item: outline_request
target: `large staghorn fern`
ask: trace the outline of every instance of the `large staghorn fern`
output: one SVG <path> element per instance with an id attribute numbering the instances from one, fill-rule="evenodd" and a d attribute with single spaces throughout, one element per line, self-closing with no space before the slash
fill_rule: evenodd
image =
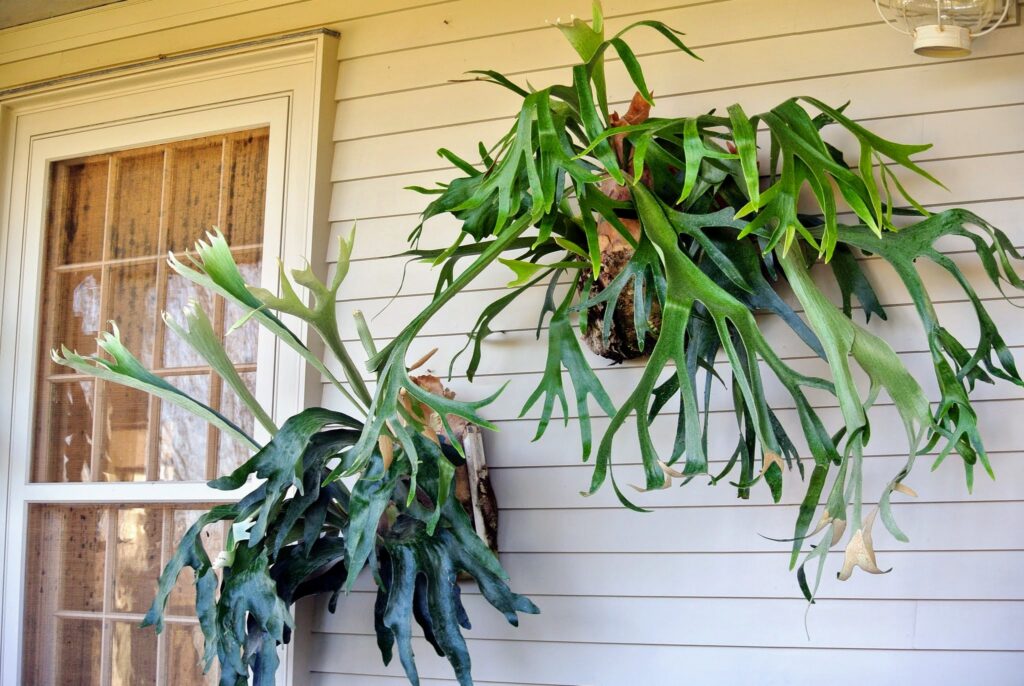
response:
<path id="1" fill-rule="evenodd" d="M 560 407 L 567 422 L 571 412 L 563 373 L 572 385 L 583 460 L 595 459 L 590 494 L 609 482 L 624 505 L 637 510 L 613 478 L 613 441 L 633 420 L 648 491 L 702 476 L 713 484 L 729 478 L 742 498 L 763 481 L 776 502 L 795 467 L 806 487 L 790 542 L 800 588 L 812 602 L 830 550 L 847 536 L 841 580 L 858 568 L 879 574 L 870 532 L 877 517 L 898 540 L 907 540 L 890 511 L 893 492 L 914 495 L 905 482 L 919 454 L 960 455 L 970 488 L 977 463 L 991 474 L 969 395 L 976 383 L 1002 379 L 1024 386 L 1007 346 L 969 281 L 935 245 L 949 236 L 970 240 L 995 286 L 1024 287 L 1011 262 L 1021 257 L 1004 234 L 965 209 L 931 215 L 906 192 L 897 171 L 934 180 L 910 158 L 929 146 L 895 144 L 868 131 L 837 108 L 811 98 L 792 98 L 765 113 L 749 115 L 737 104 L 720 114 L 661 119 L 647 116 L 653 100 L 638 61 L 622 35 L 636 27 L 650 28 L 691 56 L 679 33 L 659 22 L 641 22 L 607 38 L 597 3 L 592 21 L 559 26 L 581 58 L 568 85 L 524 89 L 495 71 L 477 72 L 478 78 L 512 90 L 524 100 L 511 130 L 472 163 L 440 150 L 463 174 L 435 189 L 421 220 L 448 213 L 462 225 L 458 239 L 445 250 L 418 250 L 423 222 L 411 233 L 411 255 L 441 267 L 433 299 L 394 340 L 379 352 L 361 319 L 355 324 L 378 382 L 371 393 L 341 341 L 334 306 L 353 245 L 342 240 L 337 275 L 327 285 L 306 269 L 292 274 L 313 298 L 309 306 L 282 271 L 280 296 L 244 284 L 221 237 L 199 243 L 193 266 L 171 258 L 175 271 L 235 302 L 310 363 L 341 392 L 357 417 L 321 408 L 308 409 L 277 428 L 239 382 L 201 309 L 189 309 L 184 327 L 168 321 L 238 392 L 273 439 L 263 447 L 224 417 L 144 370 L 112 333 L 100 342 L 107 355 L 84 358 L 66 350 L 56 358 L 82 372 L 149 391 L 210 421 L 257 452 L 236 472 L 211 483 L 216 488 L 236 489 L 255 476 L 259 485 L 236 504 L 215 507 L 189 531 L 163 575 L 147 622 L 160 626 L 168 593 L 185 565 L 196 571 L 197 611 L 207 642 L 206 663 L 219 658 L 223 684 L 269 683 L 277 663 L 275 648 L 289 637 L 289 605 L 303 595 L 330 592 L 330 608 L 368 565 L 379 589 L 375 614 L 378 642 L 387 663 L 395 646 L 410 682 L 419 683 L 410 638 L 413 617 L 436 650 L 450 659 L 460 684 L 471 684 L 470 661 L 460 627 L 469 628 L 455 579 L 459 571 L 474 576 L 485 598 L 515 624 L 518 612 L 537 612 L 531 602 L 507 589 L 503 571 L 451 496 L 455 446 L 451 417 L 491 427 L 479 412 L 492 398 L 466 403 L 428 393 L 411 378 L 406 359 L 423 325 L 497 260 L 515 273 L 508 292 L 482 311 L 467 341 L 469 379 L 477 372 L 496 317 L 533 286 L 549 287 L 539 315 L 548 341 L 544 372 L 522 413 L 540 403 L 539 439 Z M 926 334 L 940 396 L 933 404 L 888 343 L 854 320 L 854 298 L 866 318 L 886 316 L 862 267 L 862 254 L 886 261 L 906 286 Z M 584 340 L 609 340 L 625 312 L 636 347 L 646 356 L 639 378 L 617 407 L 582 350 L 581 329 L 594 325 Z M 906 427 L 907 456 L 880 493 L 863 494 L 862 460 L 871 435 L 871 411 L 884 391 Z M 961 342 L 940 322 L 916 266 L 928 260 L 951 273 L 973 305 L 980 331 L 978 340 Z M 736 445 L 722 470 L 709 473 L 709 405 L 714 382 L 730 391 L 737 422 Z M 829 367 L 828 379 L 801 374 L 781 359 L 763 333 L 757 314 L 775 315 Z M 625 118 L 609 112 L 604 59 L 614 49 L 638 91 Z M 341 382 L 271 310 L 300 318 L 321 336 L 345 374 Z M 222 519 L 233 523 L 227 549 L 212 563 L 198 540 L 202 528 Z M 797 409 L 799 436 L 779 420 L 764 389 L 774 376 Z M 844 128 L 860 145 L 853 167 L 819 133 L 828 125 Z M 809 390 L 834 396 L 843 421 L 829 426 L 808 399 Z M 809 276 L 816 261 L 836 279 L 843 303 L 835 306 Z M 656 447 L 651 424 L 672 411 L 677 425 L 672 446 Z M 628 258 L 614 274 L 604 273 L 609 235 L 626 247 Z M 597 438 L 590 418 L 596 405 L 611 421 Z M 792 292 L 796 308 L 776 292 L 784 282 Z M 814 209 L 798 210 L 801 192 Z M 839 217 L 853 215 L 859 223 L 843 226 Z"/>
<path id="2" fill-rule="evenodd" d="M 992 474 L 968 395 L 976 383 L 997 378 L 1024 385 L 1010 353 L 980 299 L 955 263 L 936 249 L 936 241 L 952 236 L 970 239 L 994 285 L 1024 286 L 1011 264 L 1021 257 L 1004 234 L 965 209 L 931 215 L 906 190 L 899 171 L 939 183 L 911 158 L 931 146 L 898 144 L 876 135 L 836 108 L 811 97 L 792 98 L 767 112 L 749 115 L 736 103 L 724 113 L 662 119 L 648 116 L 653 100 L 639 63 L 622 35 L 638 27 L 650 28 L 692 57 L 676 31 L 656 21 L 638 22 L 607 38 L 599 4 L 595 3 L 593 21 L 558 25 L 583 61 L 572 69 L 572 83 L 534 90 L 489 70 L 476 75 L 523 97 L 513 128 L 492 147 L 480 144 L 480 162 L 471 163 L 442 148 L 439 153 L 463 173 L 451 182 L 419 192 L 435 195 L 411 236 L 412 255 L 441 267 L 433 301 L 368 365 L 392 384 L 403 384 L 403 370 L 395 365 L 426 322 L 494 260 L 512 269 L 511 291 L 484 309 L 469 335 L 468 379 L 476 374 L 494 319 L 530 287 L 549 284 L 539 317 L 548 321 L 545 371 L 522 414 L 540 402 L 539 439 L 559 406 L 570 417 L 563 372 L 572 383 L 583 461 L 596 451 L 590 494 L 609 481 L 624 506 L 637 509 L 615 482 L 612 465 L 614 439 L 632 419 L 645 473 L 644 490 L 667 487 L 673 477 L 707 476 L 713 484 L 732 474 L 741 498 L 762 480 L 778 502 L 785 469 L 795 467 L 805 476 L 797 445 L 804 442 L 812 462 L 792 539 L 792 562 L 806 598 L 813 600 L 828 550 L 849 533 L 841 579 L 857 567 L 878 574 L 870 532 L 877 516 L 898 540 L 907 540 L 891 513 L 892 492 L 914 493 L 904 482 L 917 456 L 937 450 L 936 467 L 953 451 L 961 457 L 970 489 L 976 463 Z M 940 396 L 934 405 L 886 341 L 853 320 L 854 297 L 867 318 L 886 314 L 861 266 L 860 255 L 872 255 L 892 265 L 910 293 L 928 339 Z M 573 324 L 596 324 L 606 345 L 624 310 L 631 313 L 632 340 L 644 356 L 642 374 L 617 408 L 584 355 Z M 871 436 L 870 411 L 884 391 L 905 425 L 908 458 L 880 493 L 863 494 L 862 457 Z M 980 340 L 961 342 L 940 323 L 916 266 L 923 258 L 949 271 L 973 304 L 980 329 Z M 717 377 L 731 391 L 738 429 L 736 447 L 723 470 L 709 475 L 708 416 L 712 385 Z M 762 332 L 756 313 L 777 315 L 830 368 L 828 379 L 801 374 L 780 358 Z M 609 112 L 604 59 L 610 49 L 615 51 L 638 91 L 625 118 Z M 415 250 L 427 220 L 444 213 L 461 222 L 459 237 L 444 250 Z M 791 436 L 768 403 L 764 375 L 774 376 L 790 397 L 798 414 L 800 436 Z M 820 133 L 828 125 L 844 128 L 860 146 L 853 166 Z M 809 267 L 819 260 L 838 283 L 844 303 L 837 308 L 809 277 Z M 811 389 L 835 396 L 843 423 L 829 427 L 807 398 Z M 678 422 L 673 445 L 659 449 L 652 437 L 651 423 L 671 408 Z M 601 281 L 609 232 L 628 248 L 629 262 Z M 596 406 L 611 418 L 602 436 L 594 438 L 590 415 Z M 799 305 L 796 309 L 776 293 L 780 283 L 787 283 Z M 375 436 L 366 434 L 359 449 L 369 451 Z M 855 382 L 862 374 L 871 382 L 864 393 Z M 385 393 L 377 391 L 378 408 L 389 408 Z M 813 582 L 804 565 L 819 561 Z M 820 540 L 801 561 L 801 552 L 820 534 Z M 860 222 L 850 227 L 839 222 L 848 214 Z M 767 150 L 767 167 L 757 156 Z"/>
<path id="3" fill-rule="evenodd" d="M 916 456 L 938 449 L 937 465 L 953 451 L 963 459 L 970 488 L 977 462 L 991 473 L 969 397 L 976 382 L 997 378 L 1024 386 L 1011 354 L 963 272 L 934 246 L 946 236 L 970 239 L 993 284 L 1024 287 L 1011 262 L 1021 258 L 1005 234 L 970 212 L 955 209 L 933 216 L 909 195 L 896 172 L 899 168 L 939 183 L 910 158 L 930 146 L 899 144 L 872 133 L 838 109 L 812 97 L 789 98 L 768 112 L 750 116 L 734 103 L 725 114 L 666 119 L 630 116 L 654 102 L 636 57 L 622 36 L 636 27 L 651 28 L 691 55 L 674 30 L 655 22 L 640 22 L 606 39 L 599 5 L 595 2 L 593 22 L 558 26 L 584 61 L 572 70 L 572 84 L 530 91 L 491 71 L 478 76 L 523 96 L 522 107 L 512 129 L 493 147 L 480 146 L 481 160 L 475 165 L 441 150 L 465 174 L 434 189 L 417 188 L 435 195 L 422 220 L 447 212 L 463 223 L 459 240 L 443 251 L 411 251 L 441 267 L 433 304 L 370 363 L 384 377 L 402 372 L 392 367 L 429 317 L 496 258 L 514 270 L 513 291 L 485 309 L 470 334 L 468 377 L 473 379 L 492 320 L 531 285 L 551 284 L 540 318 L 550 314 L 547 363 L 539 388 L 528 398 L 523 414 L 544 397 L 538 437 L 545 433 L 557 402 L 569 417 L 562 372 L 570 378 L 577 405 L 584 461 L 592 454 L 591 399 L 612 419 L 597 443 L 591 495 L 608 479 L 623 504 L 637 510 L 616 483 L 611 470 L 613 439 L 633 418 L 648 489 L 666 487 L 675 475 L 689 479 L 709 472 L 709 408 L 716 358 L 725 357 L 738 429 L 736 447 L 724 470 L 710 478 L 716 483 L 738 467 L 737 490 L 744 499 L 757 481 L 765 481 L 777 503 L 784 469 L 796 465 L 804 476 L 796 443 L 768 404 L 763 375 L 773 375 L 793 400 L 813 464 L 793 535 L 793 565 L 813 534 L 822 537 L 797 570 L 802 591 L 812 600 L 828 549 L 841 541 L 851 520 L 843 579 L 857 566 L 878 573 L 869 532 L 877 515 L 898 540 L 907 541 L 890 508 L 893 491 L 913 492 L 904 482 Z M 851 302 L 855 296 L 867 317 L 885 314 L 856 255 L 875 255 L 893 266 L 909 292 L 927 334 L 941 397 L 935 408 L 888 343 L 854 321 Z M 570 320 L 600 306 L 602 334 L 607 341 L 616 311 L 628 304 L 638 347 L 654 339 L 633 392 L 616 409 L 584 355 Z M 883 390 L 893 402 L 906 431 L 908 459 L 879 494 L 862 494 L 861 462 L 870 434 L 869 412 Z M 941 325 L 914 262 L 923 257 L 949 271 L 974 305 L 981 331 L 980 340 L 962 343 Z M 762 334 L 755 312 L 775 314 L 828 365 L 830 379 L 808 377 L 787 366 Z M 610 48 L 616 51 L 638 91 L 626 118 L 608 113 L 603 54 Z M 610 226 L 632 249 L 632 258 L 606 285 L 594 289 L 602 267 L 602 229 Z M 678 410 L 676 436 L 670 449 L 659 453 L 651 436 L 651 424 L 669 405 Z M 861 153 L 853 167 L 819 133 L 827 124 L 842 127 L 858 141 Z M 839 309 L 812 282 L 807 268 L 819 259 L 837 280 L 845 302 Z M 827 427 L 806 396 L 808 388 L 835 395 L 844 423 Z M 782 281 L 791 286 L 804 317 L 775 293 Z M 809 583 L 804 564 L 819 560 L 815 582 Z M 768 169 L 759 169 L 758 147 L 769 149 Z M 857 389 L 858 369 L 871 381 L 866 394 Z M 862 223 L 841 226 L 840 215 L 852 213 Z M 558 304 L 551 297 L 565 281 L 569 284 Z M 814 211 L 797 209 L 803 191 Z M 897 226 L 894 215 L 906 215 L 916 222 Z M 410 237 L 416 243 L 425 227 L 422 222 Z M 879 503 L 865 515 L 864 502 Z M 457 263 L 473 258 L 460 273 Z"/>

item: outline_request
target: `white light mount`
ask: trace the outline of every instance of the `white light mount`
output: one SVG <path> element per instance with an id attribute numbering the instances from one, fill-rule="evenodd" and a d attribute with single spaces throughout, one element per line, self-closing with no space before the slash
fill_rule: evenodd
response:
<path id="1" fill-rule="evenodd" d="M 880 15 L 887 24 L 898 31 L 914 38 L 914 52 L 923 56 L 944 58 L 963 57 L 971 53 L 973 39 L 987 34 L 1005 22 L 1017 0 L 875 0 L 876 7 Z"/>

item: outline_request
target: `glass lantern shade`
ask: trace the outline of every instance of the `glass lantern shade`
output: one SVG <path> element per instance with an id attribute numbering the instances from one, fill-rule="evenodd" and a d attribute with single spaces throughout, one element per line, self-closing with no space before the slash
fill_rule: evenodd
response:
<path id="1" fill-rule="evenodd" d="M 917 54 L 933 57 L 962 57 L 970 54 L 972 39 L 996 28 L 1007 15 L 1011 0 L 876 0 L 879 11 L 885 21 L 898 30 L 915 38 L 914 49 Z M 882 11 L 882 5 L 889 9 L 888 14 Z"/>

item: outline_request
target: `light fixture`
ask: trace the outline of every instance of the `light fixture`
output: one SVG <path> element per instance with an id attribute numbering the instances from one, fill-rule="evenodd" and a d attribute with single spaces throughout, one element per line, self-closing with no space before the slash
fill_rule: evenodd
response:
<path id="1" fill-rule="evenodd" d="M 987 34 L 999 26 L 1007 17 L 1010 7 L 1017 0 L 875 0 L 876 7 L 885 22 L 898 31 L 914 37 L 914 50 L 918 55 L 946 58 L 968 56 L 971 52 L 972 39 Z M 888 17 L 882 6 L 889 10 Z"/>

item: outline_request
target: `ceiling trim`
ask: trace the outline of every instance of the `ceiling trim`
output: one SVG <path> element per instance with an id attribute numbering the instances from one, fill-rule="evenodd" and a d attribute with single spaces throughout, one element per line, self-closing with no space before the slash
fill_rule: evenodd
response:
<path id="1" fill-rule="evenodd" d="M 297 32 L 272 36 L 246 41 L 168 55 L 163 55 L 134 62 L 54 78 L 0 90 L 0 101 L 14 95 L 45 89 L 55 86 L 133 71 L 158 64 L 171 64 L 176 62 L 215 55 L 219 53 L 236 51 L 309 36 L 324 35 L 338 38 L 340 33 L 323 27 Z"/>
<path id="2" fill-rule="evenodd" d="M 21 26 L 107 5 L 122 2 L 124 0 L 48 0 L 44 3 L 37 0 L 4 0 L 3 8 L 0 12 L 0 30 Z"/>

